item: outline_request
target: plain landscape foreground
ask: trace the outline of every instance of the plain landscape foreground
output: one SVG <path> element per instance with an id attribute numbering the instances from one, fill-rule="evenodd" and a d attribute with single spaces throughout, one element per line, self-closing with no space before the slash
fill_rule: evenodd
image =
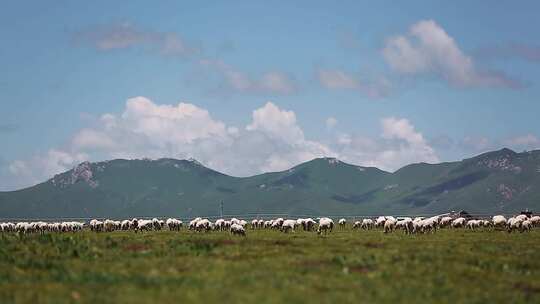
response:
<path id="1" fill-rule="evenodd" d="M 348 226 L 344 229 L 336 228 L 326 236 L 299 230 L 293 233 L 284 233 L 272 230 L 247 230 L 247 237 L 235 236 L 227 232 L 161 231 L 138 232 L 128 231 L 97 233 L 86 230 L 75 233 L 60 233 L 28 234 L 0 233 L 0 303 L 98 303 L 168 303 L 180 301 L 215 303 L 249 302 L 268 303 L 315 303 L 328 302 L 401 303 L 406 302 L 531 303 L 540 302 L 540 232 L 536 229 L 523 233 L 509 233 L 491 228 L 439 230 L 435 233 L 408 235 L 401 232 L 386 235 L 380 230 L 357 231 Z"/>

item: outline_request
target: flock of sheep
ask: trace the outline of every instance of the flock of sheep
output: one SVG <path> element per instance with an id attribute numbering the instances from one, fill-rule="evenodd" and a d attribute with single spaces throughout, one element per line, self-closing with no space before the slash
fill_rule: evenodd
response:
<path id="1" fill-rule="evenodd" d="M 406 234 L 412 234 L 434 232 L 441 228 L 465 228 L 474 230 L 483 227 L 492 227 L 500 229 L 505 229 L 509 232 L 517 231 L 522 232 L 528 231 L 535 227 L 540 226 L 540 216 L 529 216 L 521 214 L 507 219 L 501 215 L 494 216 L 490 219 L 467 219 L 463 217 L 439 216 L 410 218 L 410 217 L 397 218 L 392 216 L 380 216 L 374 219 L 367 218 L 353 223 L 352 228 L 368 230 L 381 227 L 386 234 L 402 229 Z M 110 232 L 118 230 L 146 231 L 167 229 L 173 231 L 179 231 L 184 225 L 181 220 L 170 218 L 164 221 L 156 218 L 150 219 L 135 219 L 119 221 L 107 219 L 103 221 L 93 219 L 88 224 L 81 222 L 56 222 L 52 223 L 40 221 L 34 222 L 0 223 L 0 232 L 38 233 L 51 232 L 74 232 L 81 231 L 86 227 L 95 232 Z M 245 220 L 234 218 L 228 220 L 224 219 L 219 219 L 213 222 L 208 219 L 199 217 L 189 221 L 188 229 L 199 232 L 220 231 L 228 231 L 232 234 L 246 236 L 246 229 L 269 229 L 278 230 L 286 233 L 301 229 L 305 231 L 315 231 L 319 234 L 331 232 L 334 228 L 334 222 L 331 218 L 323 217 L 314 219 L 310 218 L 289 219 L 279 218 L 270 220 L 254 219 L 249 223 Z M 338 220 L 339 229 L 344 229 L 347 225 L 347 221 L 344 217 Z"/>

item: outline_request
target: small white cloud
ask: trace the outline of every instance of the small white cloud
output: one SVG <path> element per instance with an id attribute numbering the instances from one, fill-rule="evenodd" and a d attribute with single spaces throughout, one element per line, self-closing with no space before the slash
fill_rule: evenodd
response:
<path id="1" fill-rule="evenodd" d="M 327 89 L 334 90 L 355 90 L 364 94 L 372 98 L 381 98 L 389 95 L 391 86 L 389 81 L 384 77 L 380 77 L 377 79 L 370 81 L 363 81 L 352 75 L 341 70 L 319 69 L 317 72 L 316 76 L 321 86 Z"/>
<path id="2" fill-rule="evenodd" d="M 293 77 L 284 72 L 276 71 L 270 71 L 262 73 L 259 78 L 253 77 L 242 71 L 220 60 L 203 59 L 199 61 L 200 66 L 207 68 L 211 72 L 217 74 L 222 81 L 221 89 L 228 93 L 259 94 L 267 94 L 288 95 L 296 93 L 298 90 L 298 85 Z"/>
<path id="3" fill-rule="evenodd" d="M 513 148 L 518 149 L 536 149 L 540 148 L 540 139 L 536 136 L 532 134 L 528 134 L 526 135 L 513 137 L 503 141 L 503 145 L 504 144 Z"/>
<path id="4" fill-rule="evenodd" d="M 465 136 L 467 137 L 463 138 L 459 144 L 459 146 L 463 149 L 467 151 L 471 151 L 475 153 L 487 152 L 488 151 L 494 147 L 490 140 L 486 137 L 481 137 L 483 136 L 478 137 L 472 136 Z"/>
<path id="5" fill-rule="evenodd" d="M 500 72 L 480 70 L 476 67 L 471 57 L 464 54 L 452 37 L 433 20 L 422 20 L 412 25 L 406 35 L 400 35 L 388 38 L 382 51 L 382 53 L 386 61 L 393 70 L 406 75 L 431 75 L 440 78 L 454 86 L 464 87 L 484 86 L 518 88 L 522 85 Z"/>
<path id="6" fill-rule="evenodd" d="M 320 69 L 317 74 L 320 84 L 329 89 L 356 89 L 360 86 L 356 79 L 342 71 L 338 70 L 332 70 Z"/>
<path id="7" fill-rule="evenodd" d="M 336 118 L 332 117 L 328 117 L 326 120 L 326 125 L 327 129 L 332 129 L 337 125 L 338 121 Z"/>
<path id="8" fill-rule="evenodd" d="M 109 24 L 96 26 L 77 32 L 73 35 L 73 39 L 77 44 L 94 48 L 101 51 L 106 51 L 142 47 L 161 55 L 168 56 L 179 56 L 184 57 L 200 53 L 200 48 L 190 45 L 181 37 L 175 33 L 160 32 L 140 29 L 129 23 L 122 23 L 120 24 Z"/>

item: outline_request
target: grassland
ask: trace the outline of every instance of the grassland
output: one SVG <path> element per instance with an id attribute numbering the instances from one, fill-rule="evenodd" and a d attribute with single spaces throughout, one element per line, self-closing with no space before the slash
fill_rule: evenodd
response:
<path id="1" fill-rule="evenodd" d="M 217 303 L 423 303 L 540 303 L 540 231 L 512 234 L 490 230 L 481 231 L 447 230 L 427 235 L 407 236 L 401 233 L 385 235 L 380 231 L 362 232 L 337 229 L 327 237 L 305 232 L 286 234 L 274 231 L 248 231 L 248 237 L 234 237 L 225 232 L 203 233 L 166 231 L 141 233 L 132 232 L 57 234 L 32 235 L 0 234 L 0 303 L 165 303 L 194 302 Z"/>

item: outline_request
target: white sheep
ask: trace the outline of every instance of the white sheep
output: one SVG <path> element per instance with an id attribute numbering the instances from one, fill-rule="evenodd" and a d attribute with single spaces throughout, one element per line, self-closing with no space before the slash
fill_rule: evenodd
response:
<path id="1" fill-rule="evenodd" d="M 475 219 L 467 221 L 466 227 L 472 230 L 473 230 L 477 228 L 481 227 L 482 223 L 482 221 L 480 220 L 473 220 Z"/>
<path id="2" fill-rule="evenodd" d="M 294 220 L 285 220 L 282 225 L 280 229 L 283 232 L 287 233 L 291 231 L 294 232 L 296 225 L 296 221 Z"/>
<path id="3" fill-rule="evenodd" d="M 446 217 L 441 218 L 440 225 L 442 227 L 448 227 L 452 222 L 453 218 L 449 216 L 444 216 Z"/>
<path id="4" fill-rule="evenodd" d="M 511 232 L 515 230 L 520 230 L 521 232 L 522 226 L 522 222 L 524 221 L 519 218 L 515 217 L 512 217 L 508 219 L 507 226 L 508 232 Z"/>
<path id="5" fill-rule="evenodd" d="M 346 225 L 346 221 L 347 222 L 345 218 L 340 218 L 342 219 L 339 219 L 338 223 L 341 229 L 344 229 Z"/>
<path id="6" fill-rule="evenodd" d="M 382 216 L 380 216 L 376 219 L 375 223 L 375 227 L 383 227 L 385 222 L 386 222 L 386 217 Z"/>
<path id="7" fill-rule="evenodd" d="M 332 219 L 325 217 L 319 219 L 319 226 L 317 230 L 317 233 L 320 234 L 324 231 L 325 235 L 328 231 L 332 232 L 334 225 L 334 223 Z"/>
<path id="8" fill-rule="evenodd" d="M 371 219 L 363 219 L 361 225 L 362 229 L 367 230 L 369 230 L 373 228 L 374 226 L 375 225 L 373 220 Z"/>
<path id="9" fill-rule="evenodd" d="M 384 233 L 393 232 L 393 231 L 395 228 L 397 221 L 394 219 L 386 219 L 386 220 L 384 224 Z"/>
<path id="10" fill-rule="evenodd" d="M 307 219 L 303 219 L 302 226 L 304 231 L 312 231 L 316 224 L 316 222 L 311 218 L 305 218 Z"/>
<path id="11" fill-rule="evenodd" d="M 531 223 L 534 226 L 539 226 L 540 224 L 540 216 L 533 216 L 529 219 Z"/>
<path id="12" fill-rule="evenodd" d="M 412 234 L 414 229 L 413 220 L 410 218 L 406 218 L 401 220 L 400 220 L 395 224 L 396 228 L 402 229 L 404 230 L 406 234 Z"/>
<path id="13" fill-rule="evenodd" d="M 246 232 L 243 226 L 242 226 L 238 224 L 231 224 L 230 229 L 230 233 L 234 235 L 237 235 L 246 236 Z"/>
<path id="14" fill-rule="evenodd" d="M 494 215 L 492 219 L 493 225 L 494 227 L 499 228 L 505 228 L 507 225 L 507 219 L 502 215 Z"/>
<path id="15" fill-rule="evenodd" d="M 181 228 L 183 224 L 182 221 L 179 220 L 174 218 L 168 218 L 165 223 L 166 223 L 166 225 L 170 231 L 180 231 Z"/>
<path id="16" fill-rule="evenodd" d="M 462 217 L 460 217 L 458 218 L 453 220 L 451 224 L 451 227 L 454 228 L 461 228 L 465 227 L 466 223 L 466 219 Z"/>

